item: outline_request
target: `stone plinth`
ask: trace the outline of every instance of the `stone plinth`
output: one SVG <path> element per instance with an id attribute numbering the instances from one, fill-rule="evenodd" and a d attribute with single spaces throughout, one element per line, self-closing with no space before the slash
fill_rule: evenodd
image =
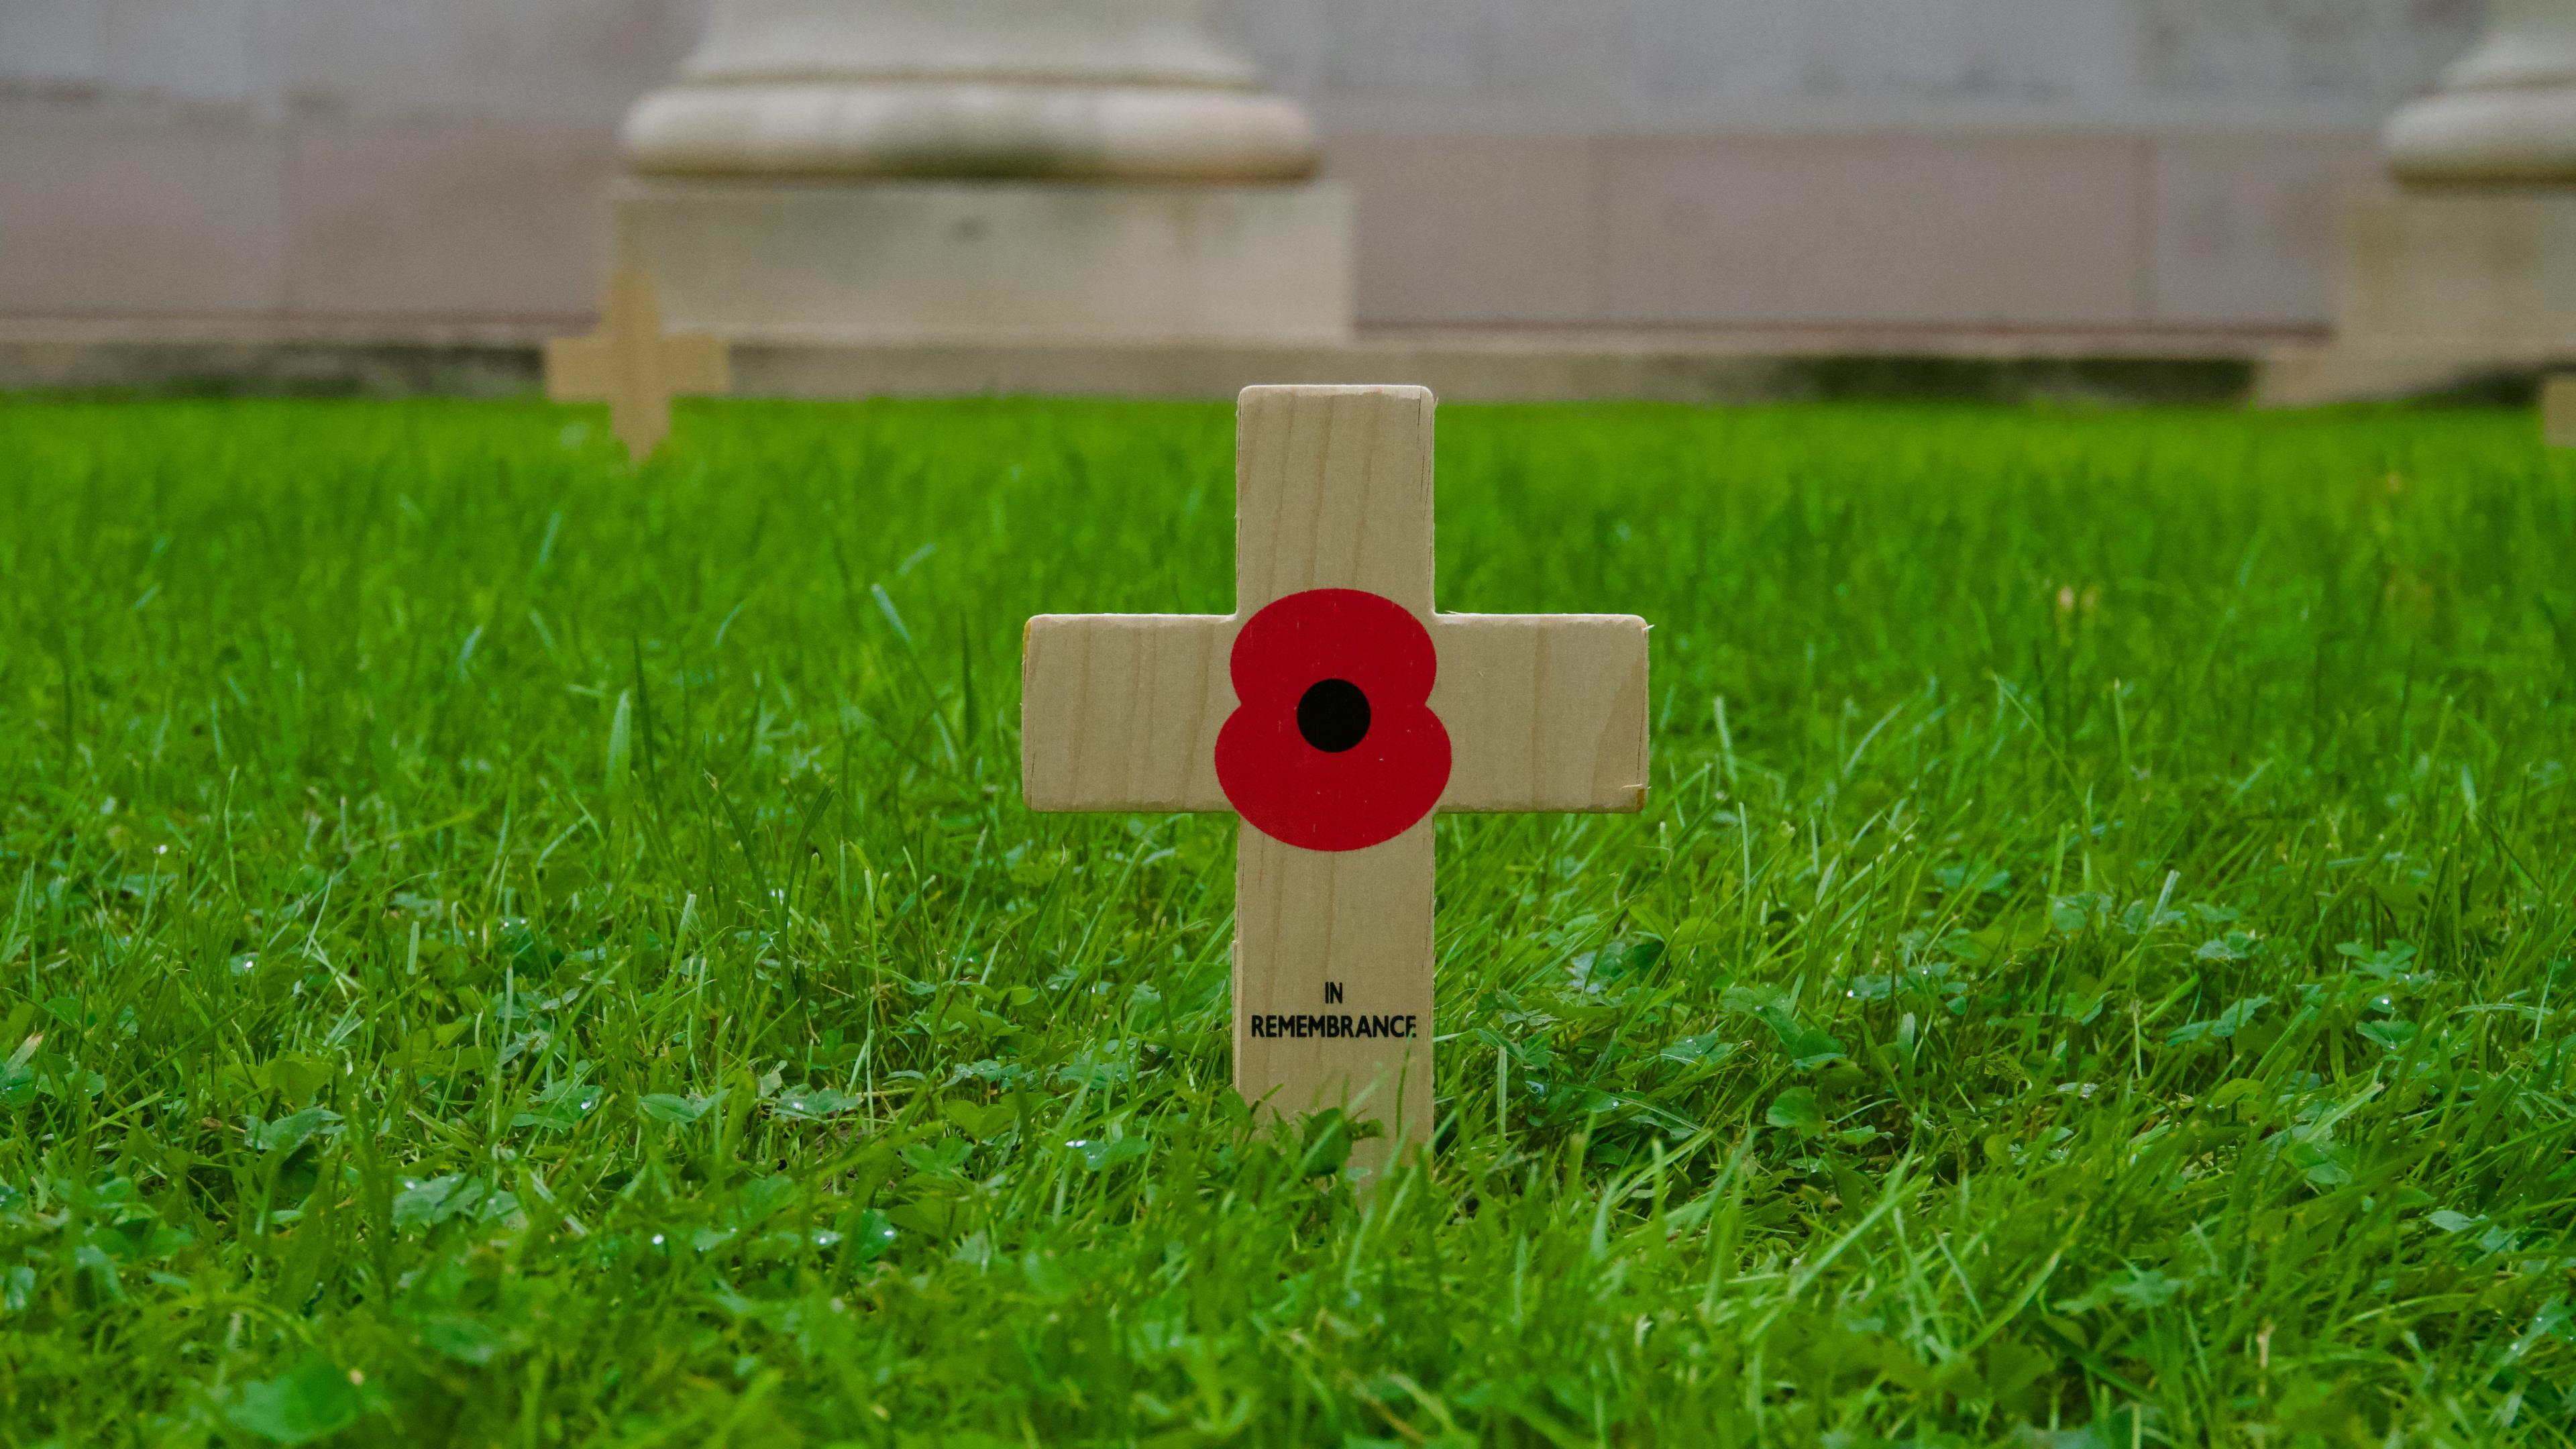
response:
<path id="1" fill-rule="evenodd" d="M 2324 348 L 2297 350 L 2274 360 L 2261 389 L 2270 402 L 2297 403 L 2396 395 L 2461 384 L 2489 374 L 2526 372 L 2576 355 L 2576 0 L 2495 0 L 2490 31 L 2479 47 L 2445 73 L 2441 90 L 2398 111 L 2382 137 L 2393 184 L 2358 193 L 2348 202 L 2337 286 L 2335 340 Z"/>
<path id="2" fill-rule="evenodd" d="M 2544 436 L 2549 446 L 2576 448 L 2576 372 L 2547 379 L 2542 390 Z"/>
<path id="3" fill-rule="evenodd" d="M 2576 187 L 2527 186 L 2443 189 L 2393 188 L 2355 196 L 2346 214 L 2345 254 L 2337 301 L 2340 340 L 2357 347 L 2417 346 L 2437 351 L 2490 351 L 2506 357 L 2541 354 L 2576 343 Z"/>
<path id="4" fill-rule="evenodd" d="M 738 340 L 887 344 L 1332 342 L 1348 337 L 1353 311 L 1353 209 L 1344 189 L 1310 180 L 1318 160 L 1312 123 L 1297 104 L 1261 89 L 1250 65 L 1206 32 L 1200 0 L 715 0 L 707 38 L 673 85 L 638 102 L 624 125 L 629 172 L 613 199 L 618 257 L 655 273 L 672 322 Z"/>
<path id="5" fill-rule="evenodd" d="M 2489 29 L 2480 45 L 2445 71 L 2439 91 L 2401 108 L 2386 125 L 2383 140 L 2391 174 L 2407 183 L 2492 185 L 2541 182 L 2576 183 L 2576 0 L 2492 0 Z"/>
<path id="6" fill-rule="evenodd" d="M 2285 349 L 2268 360 L 2257 392 L 2261 402 L 2288 406 L 2417 395 L 2533 373 L 2576 362 L 2576 186 L 2464 187 L 2388 187 L 2358 191 L 2346 204 L 2336 296 L 2336 334 L 2326 345 Z"/>
<path id="7" fill-rule="evenodd" d="M 903 344 L 1336 342 L 1349 335 L 1353 279 L 1351 200 L 1339 185 L 1249 186 L 962 181 L 835 182 L 640 178 L 620 183 L 614 198 L 618 250 L 659 277 L 668 325 L 757 342 Z"/>

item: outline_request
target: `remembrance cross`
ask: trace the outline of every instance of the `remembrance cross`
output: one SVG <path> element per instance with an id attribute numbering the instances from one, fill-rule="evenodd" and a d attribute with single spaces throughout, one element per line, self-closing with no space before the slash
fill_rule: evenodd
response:
<path id="1" fill-rule="evenodd" d="M 555 401 L 608 401 L 613 431 L 634 460 L 640 461 L 656 450 L 669 428 L 669 398 L 676 393 L 722 393 L 730 387 L 728 349 L 722 339 L 701 334 L 663 334 L 658 296 L 650 276 L 640 268 L 625 265 L 612 276 L 598 331 L 586 337 L 551 339 L 544 354 L 548 396 Z"/>
<path id="2" fill-rule="evenodd" d="M 1264 1110 L 1289 1113 L 1337 1107 L 1384 1122 L 1390 1135 L 1363 1146 L 1359 1161 L 1380 1167 L 1393 1143 L 1423 1150 L 1432 1134 L 1434 811 L 1637 811 L 1647 781 L 1647 623 L 1633 616 L 1439 614 L 1433 606 L 1432 394 L 1422 388 L 1286 386 L 1246 388 L 1238 402 L 1236 608 L 1231 615 L 1041 615 L 1025 631 L 1022 763 L 1026 801 L 1041 811 L 1233 811 L 1240 816 L 1233 981 L 1235 1086 Z"/>

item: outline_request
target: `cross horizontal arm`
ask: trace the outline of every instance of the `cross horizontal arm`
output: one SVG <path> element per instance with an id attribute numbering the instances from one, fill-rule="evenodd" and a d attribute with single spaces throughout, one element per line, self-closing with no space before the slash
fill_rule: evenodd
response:
<path id="1" fill-rule="evenodd" d="M 1164 615 L 1042 615 L 1029 620 L 1023 641 L 1023 790 L 1030 808 L 1043 811 L 1230 811 L 1214 770 L 1214 740 L 1236 703 L 1226 664 L 1239 621 L 1230 616 Z"/>
<path id="2" fill-rule="evenodd" d="M 550 339 L 547 344 L 546 375 L 548 395 L 554 401 L 594 401 L 616 398 L 622 390 L 643 384 L 625 373 L 631 359 L 621 357 L 616 342 L 598 336 Z M 649 358 L 638 356 L 633 363 L 656 374 L 662 389 L 670 393 L 721 394 L 730 390 L 728 348 L 721 338 L 700 334 L 681 334 L 648 338 L 631 346 L 652 349 Z"/>
<path id="3" fill-rule="evenodd" d="M 1438 614 L 1431 621 L 1440 667 L 1430 703 L 1452 738 L 1452 773 L 1438 808 L 1454 812 L 1564 811 L 1633 812 L 1643 807 L 1648 767 L 1647 624 L 1632 616 Z"/>
<path id="4" fill-rule="evenodd" d="M 1452 774 L 1439 808 L 1457 812 L 1556 811 L 1626 812 L 1641 809 L 1647 778 L 1647 625 L 1629 616 L 1435 614 L 1430 621 L 1440 663 L 1431 705 L 1452 738 Z M 1236 704 L 1226 664 L 1240 620 L 1226 615 L 1046 615 L 1030 620 L 1024 642 L 1023 777 L 1029 806 L 1044 811 L 1229 811 L 1213 767 L 1214 737 Z"/>
<path id="5" fill-rule="evenodd" d="M 684 333 L 662 337 L 659 359 L 666 385 L 675 393 L 696 394 L 722 394 L 730 391 L 729 347 L 722 338 L 706 334 Z"/>
<path id="6" fill-rule="evenodd" d="M 597 401 L 614 396 L 620 380 L 619 362 L 609 341 L 599 336 L 550 339 L 546 345 L 545 376 L 548 398 L 558 402 Z"/>

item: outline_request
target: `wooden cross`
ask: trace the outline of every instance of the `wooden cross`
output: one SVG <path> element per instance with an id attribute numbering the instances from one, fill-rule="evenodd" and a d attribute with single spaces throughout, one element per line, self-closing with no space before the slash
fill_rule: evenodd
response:
<path id="1" fill-rule="evenodd" d="M 2557 374 L 2544 379 L 2542 395 L 2544 434 L 2547 444 L 2554 447 L 2576 447 L 2576 374 Z"/>
<path id="2" fill-rule="evenodd" d="M 1291 1113 L 1336 1107 L 1384 1122 L 1391 1135 L 1362 1146 L 1360 1166 L 1382 1167 L 1392 1147 L 1425 1148 L 1432 1135 L 1434 811 L 1637 811 L 1647 785 L 1647 624 L 1629 615 L 1443 615 L 1433 605 L 1432 394 L 1418 387 L 1247 388 L 1238 401 L 1236 612 L 1230 615 L 1047 615 L 1030 619 L 1025 636 L 1022 765 L 1027 803 L 1045 811 L 1236 811 L 1240 816 L 1233 981 L 1235 1086 L 1264 1111 Z"/>
<path id="3" fill-rule="evenodd" d="M 608 401 L 613 431 L 636 460 L 650 455 L 668 432 L 670 396 L 682 393 L 722 393 L 730 387 L 727 348 L 721 339 L 699 334 L 663 335 L 658 301 L 650 275 L 640 268 L 626 265 L 613 274 L 598 331 L 588 337 L 551 339 L 545 352 L 548 395 L 556 401 Z"/>

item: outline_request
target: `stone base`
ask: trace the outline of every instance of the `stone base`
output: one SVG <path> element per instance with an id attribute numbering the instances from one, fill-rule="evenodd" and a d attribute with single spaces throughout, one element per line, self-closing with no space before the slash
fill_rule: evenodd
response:
<path id="1" fill-rule="evenodd" d="M 2576 187 L 2462 187 L 2373 188 L 2351 198 L 2345 211 L 2334 340 L 2326 346 L 2290 350 L 2269 359 L 2259 391 L 2262 403 L 2285 405 L 2400 397 L 2520 377 L 2576 357 Z"/>
<path id="2" fill-rule="evenodd" d="M 712 332 L 738 342 L 864 344 L 1334 343 L 1349 339 L 1353 314 L 1353 210 L 1347 189 L 1330 182 L 1263 186 L 1139 185 L 995 181 L 732 181 L 628 178 L 612 194 L 618 256 L 655 272 L 668 328 Z"/>
<path id="3" fill-rule="evenodd" d="M 2278 345 L 2278 335 L 1803 330 L 1723 333 L 1538 331 L 1382 332 L 1336 343 L 996 344 L 739 343 L 731 352 L 735 396 L 813 398 L 1033 395 L 1229 400 L 1247 384 L 1296 382 L 1422 384 L 1451 401 L 1654 400 L 1694 404 L 1935 397 L 1998 401 L 2233 404 L 2244 400 L 2258 355 Z M 0 319 L 0 389 L 103 389 L 243 395 L 529 395 L 539 390 L 543 341 L 589 328 L 589 319 L 492 321 L 465 327 L 358 318 L 329 324 L 285 319 Z"/>
<path id="4" fill-rule="evenodd" d="M 2339 339 L 2359 344 L 2403 343 L 2516 355 L 2576 346 L 2576 187 L 2465 187 L 2378 189 L 2352 197 L 2345 216 L 2343 270 L 2339 278 L 2336 316 Z"/>
<path id="5" fill-rule="evenodd" d="M 2263 358 L 2253 389 L 2252 403 L 2262 407 L 2302 407 L 2355 402 L 2417 400 L 2440 397 L 2517 404 L 2531 400 L 2547 373 L 2576 364 L 2576 345 L 2554 349 L 2450 348 L 2387 343 L 2365 346 L 2338 343 L 2294 345 L 2277 349 Z"/>

